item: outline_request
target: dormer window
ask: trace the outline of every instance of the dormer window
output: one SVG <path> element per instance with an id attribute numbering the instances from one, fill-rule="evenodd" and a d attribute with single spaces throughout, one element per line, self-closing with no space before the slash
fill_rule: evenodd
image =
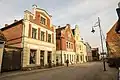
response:
<path id="1" fill-rule="evenodd" d="M 46 19 L 43 17 L 41 17 L 40 22 L 41 24 L 46 25 Z"/>

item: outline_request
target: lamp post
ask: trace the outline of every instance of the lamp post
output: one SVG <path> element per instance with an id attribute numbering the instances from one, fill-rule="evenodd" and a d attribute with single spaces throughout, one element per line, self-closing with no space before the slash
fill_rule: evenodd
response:
<path id="1" fill-rule="evenodd" d="M 116 10 L 118 17 L 118 22 L 117 24 L 118 26 L 117 25 L 115 29 L 116 33 L 120 34 L 120 26 L 119 28 L 120 24 L 120 1 L 118 4 L 118 8 L 116 8 Z"/>
<path id="2" fill-rule="evenodd" d="M 103 42 L 102 35 L 102 31 L 100 23 L 100 18 L 98 16 L 98 22 L 96 22 L 96 24 L 92 27 L 92 31 L 90 31 L 94 33 L 95 32 L 94 27 L 99 27 L 100 37 L 101 42 L 101 46 L 103 58 L 103 70 L 106 71 L 105 63 L 104 54 Z"/>

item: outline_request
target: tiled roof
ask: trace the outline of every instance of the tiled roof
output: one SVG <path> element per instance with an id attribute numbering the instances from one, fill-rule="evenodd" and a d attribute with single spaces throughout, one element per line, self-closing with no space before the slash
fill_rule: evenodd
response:
<path id="1" fill-rule="evenodd" d="M 62 30 L 66 28 L 66 26 L 64 27 L 60 27 L 55 30 Z"/>
<path id="2" fill-rule="evenodd" d="M 23 21 L 23 19 L 17 21 L 15 22 L 14 22 L 11 24 L 7 26 L 0 29 L 2 31 L 11 27 L 14 25 L 15 25 Z"/>

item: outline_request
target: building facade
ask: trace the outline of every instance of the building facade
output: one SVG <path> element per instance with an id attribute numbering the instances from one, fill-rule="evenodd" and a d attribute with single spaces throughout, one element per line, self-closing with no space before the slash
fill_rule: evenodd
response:
<path id="1" fill-rule="evenodd" d="M 92 48 L 92 55 L 93 61 L 98 61 L 100 56 L 99 55 L 99 48 Z"/>
<path id="2" fill-rule="evenodd" d="M 82 57 L 82 63 L 85 62 L 87 62 L 87 48 L 85 42 L 82 41 L 81 44 L 83 48 L 82 51 L 83 52 Z"/>
<path id="3" fill-rule="evenodd" d="M 108 55 L 110 57 L 120 57 L 120 48 L 119 50 L 120 46 L 119 44 L 120 42 L 120 35 L 116 32 L 116 28 L 118 28 L 119 30 L 120 25 L 119 27 L 120 23 L 118 20 L 109 31 L 108 31 L 106 39 L 106 43 Z"/>
<path id="4" fill-rule="evenodd" d="M 92 49 L 88 42 L 84 43 L 86 44 L 86 48 L 87 56 L 87 61 L 92 61 Z"/>
<path id="5" fill-rule="evenodd" d="M 69 64 L 73 64 L 76 63 L 76 55 L 75 50 L 76 52 L 75 48 L 76 50 L 75 46 L 76 48 L 75 44 L 75 40 L 72 32 L 71 27 L 68 23 L 65 27 L 61 27 L 59 26 L 57 30 L 56 28 L 56 59 L 57 63 L 61 64 L 65 64 L 66 60 L 68 59 L 69 60 Z"/>
<path id="6" fill-rule="evenodd" d="M 55 26 L 52 25 L 51 20 L 51 15 L 48 14 L 45 10 L 38 8 L 36 7 L 38 6 L 34 6 L 33 8 L 33 12 L 31 12 L 27 10 L 24 13 L 24 17 L 23 19 L 18 21 L 16 19 L 13 24 L 9 25 L 5 24 L 7 25 L 5 27 L 1 29 L 4 35 L 6 36 L 7 40 L 7 45 L 23 48 L 22 57 L 22 59 L 21 64 L 23 68 L 39 66 L 44 67 L 44 66 L 48 66 L 49 63 L 54 63 L 55 65 L 56 57 L 56 35 Z"/>
<path id="7" fill-rule="evenodd" d="M 74 30 L 73 28 L 72 30 L 75 40 L 76 44 L 75 42 L 76 48 L 76 62 L 79 63 L 83 63 L 84 61 L 84 45 L 81 39 L 80 34 L 79 27 L 80 26 L 76 25 Z"/>

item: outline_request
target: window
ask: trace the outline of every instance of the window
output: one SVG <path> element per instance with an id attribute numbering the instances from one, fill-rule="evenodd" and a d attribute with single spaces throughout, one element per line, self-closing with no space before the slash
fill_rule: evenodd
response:
<path id="1" fill-rule="evenodd" d="M 81 49 L 81 44 L 80 46 L 80 51 Z"/>
<path id="2" fill-rule="evenodd" d="M 48 34 L 48 42 L 51 42 L 51 34 Z"/>
<path id="3" fill-rule="evenodd" d="M 73 60 L 73 54 L 72 56 L 72 62 Z"/>
<path id="4" fill-rule="evenodd" d="M 71 54 L 70 56 L 70 63 L 71 61 Z"/>
<path id="5" fill-rule="evenodd" d="M 35 58 L 36 56 L 36 50 L 30 50 L 30 64 L 35 64 L 36 62 Z"/>
<path id="6" fill-rule="evenodd" d="M 44 41 L 44 36 L 45 32 L 41 31 L 41 41 Z"/>
<path id="7" fill-rule="evenodd" d="M 68 49 L 68 42 L 66 42 L 67 47 Z"/>
<path id="8" fill-rule="evenodd" d="M 44 66 L 44 51 L 41 50 L 40 53 L 40 65 L 43 66 Z"/>
<path id="9" fill-rule="evenodd" d="M 70 42 L 69 44 L 69 49 L 70 47 Z"/>
<path id="10" fill-rule="evenodd" d="M 76 40 L 78 40 L 78 36 L 76 36 Z"/>
<path id="11" fill-rule="evenodd" d="M 73 49 L 73 44 L 71 44 L 71 49 Z"/>
<path id="12" fill-rule="evenodd" d="M 44 25 L 46 24 L 46 19 L 42 17 L 41 16 L 40 23 Z"/>
<path id="13" fill-rule="evenodd" d="M 69 56 L 67 53 L 67 60 Z"/>
<path id="14" fill-rule="evenodd" d="M 35 39 L 36 39 L 36 37 L 37 29 L 33 28 L 32 29 L 32 38 Z"/>
<path id="15" fill-rule="evenodd" d="M 66 54 L 64 54 L 64 62 L 66 62 Z"/>

